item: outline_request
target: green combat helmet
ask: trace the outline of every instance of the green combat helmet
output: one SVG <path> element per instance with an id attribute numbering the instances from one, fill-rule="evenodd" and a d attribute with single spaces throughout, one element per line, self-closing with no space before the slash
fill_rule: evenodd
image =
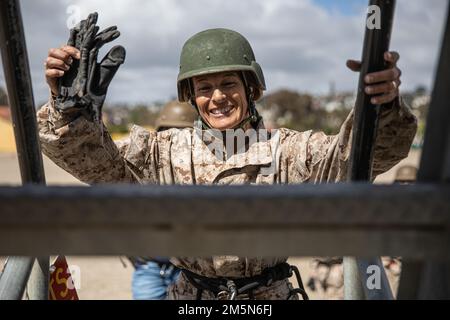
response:
<path id="1" fill-rule="evenodd" d="M 198 118 L 198 114 L 194 108 L 190 104 L 186 103 L 181 103 L 177 101 L 173 101 L 166 104 L 161 111 L 156 121 L 156 131 L 162 131 L 163 129 L 176 128 L 180 128 L 193 127 L 194 123 Z"/>
<path id="2" fill-rule="evenodd" d="M 250 116 L 239 124 L 238 127 L 242 127 L 246 122 L 250 121 L 255 128 L 261 119 L 256 110 L 254 102 L 259 99 L 266 88 L 263 72 L 260 66 L 256 61 L 255 56 L 250 44 L 246 38 L 237 32 L 226 29 L 209 29 L 196 34 L 186 41 L 182 49 L 180 60 L 180 69 L 177 82 L 179 102 L 190 102 L 195 106 L 191 77 L 221 72 L 232 71 L 242 72 L 243 81 L 247 91 L 247 97 L 249 105 Z M 208 124 L 202 120 L 204 128 L 209 128 Z"/>
<path id="3" fill-rule="evenodd" d="M 228 71 L 242 71 L 247 90 L 251 88 L 252 100 L 258 100 L 262 95 L 262 91 L 266 89 L 264 77 L 261 67 L 256 61 L 254 53 L 249 43 L 246 38 L 237 32 L 226 29 L 210 29 L 198 33 L 186 41 L 181 52 L 180 63 L 180 69 L 177 82 L 179 101 L 193 102 L 193 94 L 192 85 L 190 79 L 196 76 Z"/>
<path id="4" fill-rule="evenodd" d="M 395 178 L 395 182 L 400 183 L 411 183 L 415 181 L 416 180 L 417 172 L 417 168 L 413 166 L 409 165 L 404 165 L 397 170 Z"/>

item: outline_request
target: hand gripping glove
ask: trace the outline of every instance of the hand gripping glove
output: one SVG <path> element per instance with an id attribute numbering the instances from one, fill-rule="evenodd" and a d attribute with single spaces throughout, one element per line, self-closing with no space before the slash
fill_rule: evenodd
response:
<path id="1" fill-rule="evenodd" d="M 98 53 L 101 47 L 119 37 L 120 33 L 116 26 L 110 27 L 98 33 L 99 29 L 96 25 L 98 17 L 97 13 L 92 13 L 87 19 L 80 22 L 75 28 L 71 29 L 68 45 L 75 47 L 80 50 L 81 54 L 80 60 L 74 60 L 70 70 L 59 80 L 59 93 L 56 99 L 55 104 L 56 109 L 62 113 L 71 113 L 78 112 L 84 114 L 96 122 L 100 122 L 102 109 L 109 85 L 121 64 L 125 61 L 126 52 L 123 46 L 115 46 L 107 53 L 100 63 L 97 62 Z"/>

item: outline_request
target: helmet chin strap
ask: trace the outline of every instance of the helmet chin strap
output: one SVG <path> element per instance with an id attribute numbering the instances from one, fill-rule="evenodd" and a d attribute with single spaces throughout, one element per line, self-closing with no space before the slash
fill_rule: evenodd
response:
<path id="1" fill-rule="evenodd" d="M 248 99 L 248 110 L 249 116 L 241 121 L 238 125 L 231 129 L 235 130 L 238 129 L 243 129 L 244 131 L 244 127 L 249 121 L 253 128 L 254 129 L 256 130 L 262 118 L 257 111 L 253 99 L 253 94 L 251 94 Z"/>

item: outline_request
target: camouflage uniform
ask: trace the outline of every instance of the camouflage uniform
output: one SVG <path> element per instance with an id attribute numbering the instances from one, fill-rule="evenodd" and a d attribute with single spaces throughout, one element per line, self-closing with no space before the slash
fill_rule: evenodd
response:
<path id="1" fill-rule="evenodd" d="M 173 129 L 162 132 L 150 132 L 138 126 L 133 127 L 127 139 L 114 143 L 106 129 L 82 116 L 68 116 L 57 113 L 52 101 L 38 111 L 39 132 L 43 152 L 59 166 L 87 184 L 106 183 L 177 184 L 200 184 L 204 185 L 225 184 L 294 184 L 308 182 L 313 183 L 346 181 L 347 167 L 350 151 L 352 131 L 353 111 L 347 118 L 337 135 L 328 136 L 321 132 L 298 132 L 287 129 L 278 129 L 278 139 L 252 143 L 245 152 L 229 155 L 225 159 L 216 157 L 199 136 L 199 132 L 194 129 Z M 416 119 L 407 107 L 397 99 L 392 108 L 382 110 L 374 155 L 374 177 L 388 170 L 407 156 L 417 128 Z M 286 257 L 274 258 L 251 258 L 231 256 L 216 256 L 207 258 L 173 258 L 174 265 L 208 277 L 246 277 L 259 274 L 265 268 L 286 261 Z M 255 291 L 255 299 L 287 299 L 290 287 L 288 279 L 276 282 L 269 288 L 262 287 Z M 196 289 L 183 277 L 170 291 L 169 298 L 182 299 L 195 299 Z M 276 163 L 276 171 L 263 174 L 263 168 Z M 214 299 L 208 292 L 204 292 L 203 299 Z"/>

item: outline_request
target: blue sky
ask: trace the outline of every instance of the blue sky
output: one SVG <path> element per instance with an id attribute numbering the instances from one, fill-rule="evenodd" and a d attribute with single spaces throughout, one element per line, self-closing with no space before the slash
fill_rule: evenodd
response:
<path id="1" fill-rule="evenodd" d="M 333 13 L 338 12 L 344 15 L 348 16 L 353 15 L 365 9 L 368 3 L 368 0 L 313 0 L 313 2 L 320 6 L 324 8 L 328 11 Z"/>
<path id="2" fill-rule="evenodd" d="M 79 8 L 81 18 L 94 11 L 99 11 L 99 24 L 101 29 L 116 24 L 121 32 L 121 37 L 102 50 L 104 54 L 111 46 L 118 44 L 123 45 L 127 51 L 126 61 L 116 75 L 108 92 L 107 102 L 148 103 L 154 101 L 166 101 L 175 97 L 180 51 L 185 41 L 194 34 L 205 29 L 221 27 L 235 30 L 243 34 L 251 43 L 258 61 L 263 68 L 269 93 L 279 89 L 285 89 L 322 94 L 329 91 L 330 83 L 334 83 L 336 90 L 354 91 L 357 86 L 359 75 L 348 70 L 345 65 L 347 58 L 360 59 L 362 50 L 365 22 L 365 11 L 369 0 L 193 0 L 189 1 L 175 0 L 37 0 L 21 2 L 35 98 L 39 104 L 48 98 L 48 89 L 44 77 L 44 62 L 49 48 L 58 47 L 66 43 L 69 32 L 68 21 L 73 21 L 72 8 Z M 413 90 L 421 84 L 431 89 L 434 78 L 434 70 L 437 59 L 448 0 L 397 0 L 397 5 L 391 44 L 391 49 L 399 52 L 401 56 L 399 66 L 403 72 L 401 90 Z M 0 70 L 0 86 L 4 86 L 3 74 Z"/>

